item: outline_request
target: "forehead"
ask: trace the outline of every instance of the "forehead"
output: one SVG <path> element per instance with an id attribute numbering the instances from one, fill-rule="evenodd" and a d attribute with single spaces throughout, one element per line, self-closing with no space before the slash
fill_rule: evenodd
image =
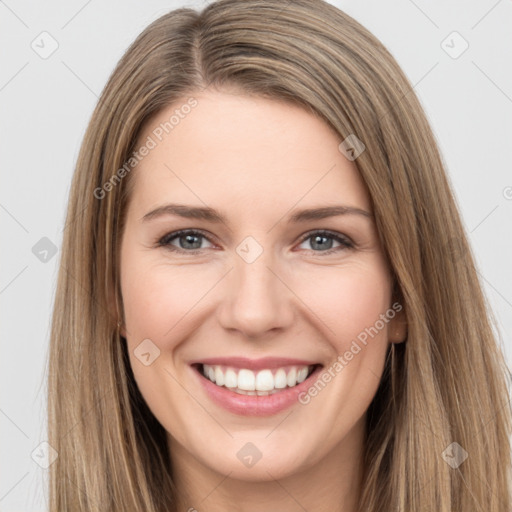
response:
<path id="1" fill-rule="evenodd" d="M 140 135 L 137 147 L 147 144 L 152 147 L 132 171 L 133 187 L 132 203 L 139 213 L 164 202 L 176 201 L 208 204 L 228 212 L 230 206 L 249 209 L 254 213 L 275 215 L 281 210 L 290 208 L 299 201 L 302 207 L 311 204 L 345 204 L 370 210 L 370 202 L 366 189 L 354 163 L 348 160 L 338 148 L 342 140 L 328 125 L 317 117 L 296 105 L 262 98 L 222 92 L 203 92 L 194 96 L 195 106 L 186 109 L 188 97 L 160 111 L 146 126 Z"/>

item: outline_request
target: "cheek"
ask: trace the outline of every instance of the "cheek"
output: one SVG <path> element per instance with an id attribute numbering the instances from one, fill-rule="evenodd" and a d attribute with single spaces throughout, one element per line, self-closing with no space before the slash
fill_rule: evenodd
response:
<path id="1" fill-rule="evenodd" d="M 314 420 L 316 426 L 325 432 L 325 447 L 332 447 L 354 427 L 355 422 L 362 418 L 376 393 L 384 367 L 387 348 L 387 323 L 381 320 L 390 306 L 391 285 L 387 269 L 378 260 L 366 265 L 354 265 L 341 269 L 334 274 L 331 267 L 328 280 L 327 273 L 314 272 L 303 291 L 308 297 L 308 306 L 318 315 L 326 341 L 331 345 L 332 358 L 318 378 L 299 398 L 299 402 L 304 406 L 305 416 Z"/>
<path id="2" fill-rule="evenodd" d="M 208 279 L 201 279 L 202 273 L 186 266 L 169 268 L 163 264 L 156 265 L 141 259 L 137 261 L 127 259 L 126 273 L 121 277 L 121 286 L 127 329 L 133 339 L 144 338 L 154 339 L 158 345 L 167 343 L 172 330 L 186 317 L 205 294 L 215 281 L 209 283 Z"/>
<path id="3" fill-rule="evenodd" d="M 324 326 L 323 331 L 339 354 L 346 349 L 346 346 L 362 332 L 371 327 L 389 307 L 391 298 L 389 277 L 386 268 L 378 259 L 360 264 L 337 268 L 319 268 L 309 272 L 307 278 L 302 279 L 300 295 L 304 298 L 307 305 L 321 321 Z"/>
<path id="4" fill-rule="evenodd" d="M 358 418 L 363 414 L 375 394 L 383 369 L 388 345 L 387 328 L 388 322 L 381 320 L 390 306 L 391 294 L 391 280 L 387 268 L 382 260 L 378 256 L 337 268 L 318 268 L 308 275 L 308 279 L 302 279 L 302 287 L 300 295 L 307 298 L 307 304 L 317 318 L 316 324 L 322 331 L 331 348 L 332 359 L 324 370 L 323 382 L 315 386 L 303 399 L 301 403 L 308 404 L 314 401 L 313 410 L 327 418 L 327 423 L 335 425 L 344 431 L 350 428 L 349 419 Z"/>
<path id="5" fill-rule="evenodd" d="M 126 322 L 128 350 L 132 370 L 138 387 L 147 405 L 161 424 L 166 426 L 167 430 L 178 433 L 186 431 L 186 418 L 198 415 L 196 404 L 180 383 L 183 377 L 173 363 L 177 347 L 190 325 L 187 323 L 193 307 L 211 286 L 196 287 L 199 281 L 192 270 L 181 267 L 170 268 L 161 264 L 156 265 L 143 255 L 125 255 L 121 269 L 121 288 Z M 139 357 L 145 353 L 149 353 L 149 365 L 145 365 Z M 145 340 L 151 340 L 151 345 Z"/>

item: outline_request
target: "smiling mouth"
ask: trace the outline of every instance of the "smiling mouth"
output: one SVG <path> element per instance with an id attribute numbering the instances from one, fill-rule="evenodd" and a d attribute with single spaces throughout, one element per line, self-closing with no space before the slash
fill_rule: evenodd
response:
<path id="1" fill-rule="evenodd" d="M 231 391 L 241 395 L 264 396 L 269 396 L 297 386 L 306 380 L 318 368 L 324 366 L 320 364 L 304 365 L 290 365 L 277 368 L 267 369 L 263 369 L 256 371 L 244 368 L 238 368 L 222 365 L 209 365 L 198 363 L 192 365 L 200 374 L 218 387 L 223 387 Z"/>

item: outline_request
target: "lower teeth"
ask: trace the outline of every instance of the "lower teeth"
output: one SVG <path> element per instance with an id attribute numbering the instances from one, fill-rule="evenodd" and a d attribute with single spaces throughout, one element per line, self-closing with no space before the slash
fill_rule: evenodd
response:
<path id="1" fill-rule="evenodd" d="M 280 389 L 276 389 L 269 391 L 248 391 L 237 388 L 226 388 L 233 392 L 244 395 L 257 396 L 268 396 L 279 392 L 282 391 L 288 388 Z M 218 386 L 221 387 L 226 387 L 224 386 Z"/>

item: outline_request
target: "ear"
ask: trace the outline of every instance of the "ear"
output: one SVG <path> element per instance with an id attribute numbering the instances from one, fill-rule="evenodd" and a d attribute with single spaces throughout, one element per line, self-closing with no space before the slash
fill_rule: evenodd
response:
<path id="1" fill-rule="evenodd" d="M 401 343 L 405 341 L 407 337 L 407 319 L 403 305 L 401 310 L 396 312 L 394 317 L 389 321 L 388 328 L 388 338 L 389 342 L 394 343 Z"/>
<path id="2" fill-rule="evenodd" d="M 408 327 L 407 316 L 405 310 L 405 302 L 400 289 L 395 280 L 392 296 L 392 309 L 395 313 L 394 317 L 389 321 L 388 328 L 388 339 L 390 343 L 402 343 L 407 339 Z"/>
<path id="3" fill-rule="evenodd" d="M 108 306 L 110 318 L 111 318 L 115 325 L 115 328 L 118 329 L 122 337 L 126 338 L 126 331 L 123 316 L 119 309 L 116 298 L 115 290 L 111 287 L 109 288 L 108 301 Z"/>

